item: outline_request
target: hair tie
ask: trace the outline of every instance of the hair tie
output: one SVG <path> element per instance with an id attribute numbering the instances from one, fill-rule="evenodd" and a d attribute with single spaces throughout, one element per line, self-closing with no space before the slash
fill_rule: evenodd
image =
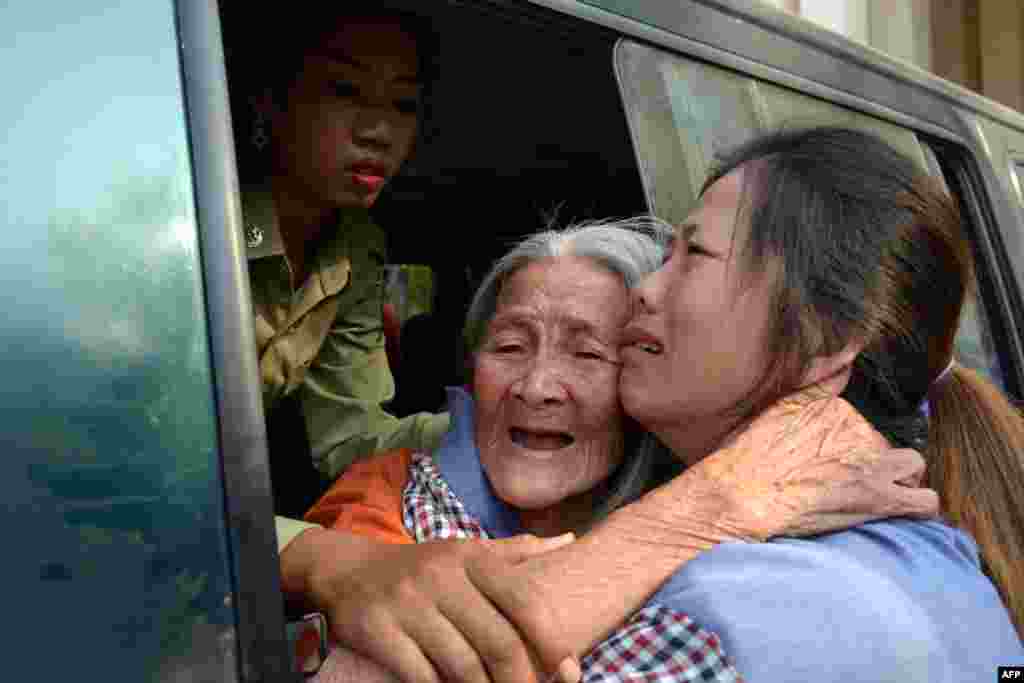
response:
<path id="1" fill-rule="evenodd" d="M 949 362 L 942 372 L 938 375 L 932 383 L 932 385 L 936 384 L 946 378 L 951 372 L 955 364 L 955 359 L 951 358 Z"/>
<path id="2" fill-rule="evenodd" d="M 951 358 L 948 364 L 939 374 L 932 383 L 929 388 L 930 388 L 944 379 L 951 373 L 955 363 L 955 359 Z M 930 404 L 928 398 L 926 397 L 919 406 L 918 411 L 926 418 L 930 418 Z"/>

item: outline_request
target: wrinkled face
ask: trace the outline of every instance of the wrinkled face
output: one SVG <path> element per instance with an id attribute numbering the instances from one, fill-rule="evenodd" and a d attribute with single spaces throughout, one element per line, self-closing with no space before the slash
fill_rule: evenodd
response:
<path id="1" fill-rule="evenodd" d="M 510 505 L 525 510 L 539 510 L 591 489 L 610 475 L 623 456 L 621 411 L 618 396 L 618 337 L 628 314 L 629 298 L 623 280 L 590 259 L 566 256 L 532 263 L 516 272 L 501 286 L 496 312 L 475 360 L 474 389 L 477 404 L 476 436 L 483 467 L 498 496 Z"/>
<path id="2" fill-rule="evenodd" d="M 723 412 L 732 408 L 756 386 L 768 361 L 765 349 L 771 302 L 770 276 L 746 274 L 741 256 L 749 233 L 744 221 L 736 222 L 743 197 L 742 167 L 717 181 L 704 194 L 698 206 L 679 230 L 693 235 L 689 240 L 677 239 L 666 263 L 636 288 L 634 315 L 623 334 L 621 398 L 625 411 L 682 455 L 694 441 L 715 429 Z"/>
<path id="3" fill-rule="evenodd" d="M 369 207 L 409 155 L 416 135 L 420 91 L 416 39 L 404 31 L 396 21 L 386 18 L 341 19 L 339 27 L 304 57 L 300 73 L 288 89 L 284 102 L 274 104 L 270 120 L 276 167 L 275 183 L 311 204 L 333 207 Z"/>

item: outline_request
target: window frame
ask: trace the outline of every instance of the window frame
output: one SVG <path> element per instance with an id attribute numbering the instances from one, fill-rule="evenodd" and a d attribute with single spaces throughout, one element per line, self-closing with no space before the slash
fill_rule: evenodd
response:
<path id="1" fill-rule="evenodd" d="M 1022 209 L 1024 209 L 1024 156 L 1011 154 L 1009 158 L 1009 174 L 1011 185 L 1016 196 L 1016 198 Z"/>
<path id="2" fill-rule="evenodd" d="M 292 669 L 285 629 L 285 606 L 281 586 L 262 401 L 257 360 L 239 198 L 239 186 L 230 116 L 220 20 L 216 3 L 177 0 L 176 9 L 200 243 L 200 254 L 217 414 L 219 450 L 224 486 L 225 521 L 228 529 L 237 631 L 238 681 L 250 682 L 301 680 Z"/>

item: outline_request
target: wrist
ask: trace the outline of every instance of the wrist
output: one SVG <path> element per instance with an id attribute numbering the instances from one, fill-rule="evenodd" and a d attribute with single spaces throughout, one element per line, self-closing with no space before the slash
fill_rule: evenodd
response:
<path id="1" fill-rule="evenodd" d="M 290 598 L 307 596 L 309 592 L 309 579 L 313 570 L 319 538 L 326 530 L 322 528 L 309 528 L 296 535 L 282 550 L 280 554 L 281 583 L 283 592 Z"/>
<path id="2" fill-rule="evenodd" d="M 354 578 L 371 560 L 380 559 L 380 551 L 387 552 L 397 547 L 376 541 L 345 531 L 326 529 L 321 533 L 311 536 L 304 550 L 311 555 L 305 566 L 302 589 L 307 601 L 316 609 L 328 614 L 332 613 L 342 601 L 351 598 L 353 588 L 359 584 L 353 584 Z"/>
<path id="3" fill-rule="evenodd" d="M 633 504 L 617 511 L 629 516 L 628 524 L 644 530 L 653 543 L 667 544 L 689 555 L 709 549 L 720 543 L 765 540 L 760 531 L 757 500 L 743 500 L 737 489 L 721 479 L 709 476 L 698 464 L 648 494 Z"/>
<path id="4" fill-rule="evenodd" d="M 294 538 L 282 552 L 281 557 L 282 591 L 291 598 L 301 598 L 319 610 L 331 604 L 337 577 L 341 576 L 348 566 L 361 562 L 372 542 L 350 533 L 317 527 L 306 530 Z"/>

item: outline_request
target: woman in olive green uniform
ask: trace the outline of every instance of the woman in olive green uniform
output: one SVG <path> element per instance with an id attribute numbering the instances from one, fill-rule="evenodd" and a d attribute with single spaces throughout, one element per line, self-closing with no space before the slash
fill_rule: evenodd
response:
<path id="1" fill-rule="evenodd" d="M 289 18 L 274 43 L 264 48 L 276 58 L 264 60 L 263 87 L 252 103 L 255 112 L 250 139 L 257 164 L 267 171 L 260 184 L 243 184 L 243 208 L 264 406 L 271 425 L 284 403 L 299 407 L 314 465 L 324 480 L 334 480 L 352 461 L 377 451 L 401 447 L 432 449 L 446 430 L 449 416 L 421 413 L 398 420 L 382 408 L 394 396 L 394 384 L 385 353 L 383 326 L 385 235 L 367 213 L 383 187 L 408 157 L 416 138 L 426 63 L 416 21 L 400 14 L 330 16 L 329 10 L 311 10 L 299 19 Z M 272 459 L 304 457 L 304 445 L 297 438 L 294 443 L 276 444 Z M 283 547 L 306 525 L 278 518 L 279 547 Z M 305 487 L 301 478 L 277 483 Z"/>

